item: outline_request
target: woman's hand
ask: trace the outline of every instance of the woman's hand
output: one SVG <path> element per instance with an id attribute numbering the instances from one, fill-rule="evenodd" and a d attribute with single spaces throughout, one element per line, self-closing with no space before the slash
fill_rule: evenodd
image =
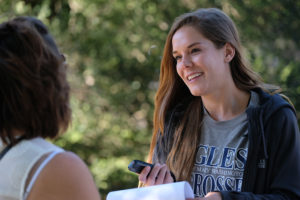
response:
<path id="1" fill-rule="evenodd" d="M 201 198 L 202 197 L 200 197 L 193 199 L 185 199 L 188 200 L 222 200 L 222 197 L 220 192 L 209 192 L 206 196 Z"/>
<path id="2" fill-rule="evenodd" d="M 143 169 L 139 176 L 139 181 L 143 183 L 146 186 L 158 185 L 161 184 L 170 183 L 174 182 L 174 181 L 166 164 L 155 164 L 153 168 L 152 167 L 152 171 L 150 167 L 148 167 L 148 166 Z"/>

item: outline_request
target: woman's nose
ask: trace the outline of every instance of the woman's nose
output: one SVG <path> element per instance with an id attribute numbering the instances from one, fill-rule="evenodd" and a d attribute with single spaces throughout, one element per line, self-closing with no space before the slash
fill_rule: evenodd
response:
<path id="1" fill-rule="evenodd" d="M 189 56 L 184 56 L 182 62 L 183 66 L 186 67 L 190 67 L 192 64 L 191 60 Z"/>

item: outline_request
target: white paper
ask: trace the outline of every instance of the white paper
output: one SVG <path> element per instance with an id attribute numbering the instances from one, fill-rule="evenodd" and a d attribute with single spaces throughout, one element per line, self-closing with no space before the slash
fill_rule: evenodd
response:
<path id="1" fill-rule="evenodd" d="M 180 182 L 159 185 L 146 187 L 136 188 L 123 190 L 115 191 L 108 193 L 107 200 L 184 200 L 187 198 L 194 198 L 194 195 L 191 187 L 189 183 L 184 181 Z"/>

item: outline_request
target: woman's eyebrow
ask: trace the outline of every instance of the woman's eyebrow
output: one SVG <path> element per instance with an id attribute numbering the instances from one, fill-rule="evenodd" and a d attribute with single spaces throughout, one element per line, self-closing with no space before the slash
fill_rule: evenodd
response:
<path id="1" fill-rule="evenodd" d="M 196 45 L 201 44 L 201 42 L 196 42 L 191 44 L 186 48 L 190 48 Z"/>
<path id="2" fill-rule="evenodd" d="M 201 42 L 195 42 L 186 47 L 189 48 L 190 48 L 197 45 L 201 44 Z M 172 52 L 173 55 L 177 53 L 176 49 L 175 51 Z"/>

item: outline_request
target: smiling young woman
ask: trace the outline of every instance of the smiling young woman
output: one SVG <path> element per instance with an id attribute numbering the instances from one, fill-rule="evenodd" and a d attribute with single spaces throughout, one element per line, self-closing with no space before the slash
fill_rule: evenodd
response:
<path id="1" fill-rule="evenodd" d="M 161 64 L 160 83 L 155 99 L 154 126 L 148 161 L 156 164 L 152 170 L 145 168 L 138 179 L 147 186 L 172 182 L 170 171 L 174 173 L 177 180 L 190 182 L 196 196 L 201 199 L 210 199 L 214 200 L 227 199 L 300 199 L 300 135 L 294 108 L 278 94 L 271 94 L 270 88 L 265 87 L 259 76 L 246 65 L 243 59 L 238 33 L 232 20 L 222 10 L 210 8 L 180 15 L 175 21 L 167 37 Z"/>

